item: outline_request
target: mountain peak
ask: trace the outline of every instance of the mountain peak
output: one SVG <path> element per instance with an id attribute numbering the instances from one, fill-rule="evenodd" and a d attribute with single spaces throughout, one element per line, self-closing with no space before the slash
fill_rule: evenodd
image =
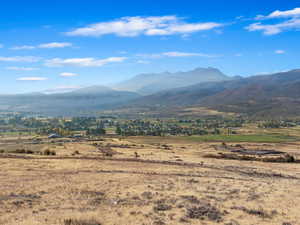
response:
<path id="1" fill-rule="evenodd" d="M 206 67 L 202 68 L 204 67 L 198 67 L 193 70 L 192 71 L 201 73 L 206 72 L 214 72 L 218 73 L 223 74 L 219 69 L 213 67 L 209 67 L 205 68 Z"/>
<path id="2" fill-rule="evenodd" d="M 141 94 L 151 94 L 159 91 L 163 91 L 169 89 L 182 87 L 196 84 L 200 83 L 222 81 L 231 79 L 219 70 L 215 68 L 211 67 L 205 68 L 198 67 L 192 70 L 183 72 L 179 71 L 174 73 L 169 72 L 146 74 L 141 74 L 136 76 L 131 79 L 116 85 L 115 88 L 119 90 L 135 91 Z"/>

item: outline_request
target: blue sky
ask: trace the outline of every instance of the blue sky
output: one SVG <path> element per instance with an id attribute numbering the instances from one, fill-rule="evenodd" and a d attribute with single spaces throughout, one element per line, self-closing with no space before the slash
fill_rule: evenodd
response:
<path id="1" fill-rule="evenodd" d="M 2 1 L 0 11 L 0 72 L 1 78 L 0 93 L 20 93 L 47 90 L 51 91 L 64 90 L 92 85 L 106 85 L 127 79 L 139 73 L 188 70 L 198 67 L 217 67 L 226 74 L 247 76 L 256 74 L 269 73 L 299 68 L 300 48 L 300 1 L 292 0 L 285 1 L 279 0 L 254 0 L 250 1 L 234 0 L 213 0 L 207 1 L 191 0 L 187 1 L 177 0 L 152 1 L 148 0 L 115 0 L 105 1 L 87 0 L 83 1 L 51 0 L 42 1 L 38 0 Z"/>

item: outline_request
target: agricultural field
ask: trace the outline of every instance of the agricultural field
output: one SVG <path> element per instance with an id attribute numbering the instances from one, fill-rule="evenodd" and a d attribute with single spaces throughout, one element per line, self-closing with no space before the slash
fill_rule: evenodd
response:
<path id="1" fill-rule="evenodd" d="M 124 137 L 115 135 L 92 138 L 64 138 L 50 139 L 44 137 L 6 135 L 0 139 L 0 224 L 11 225 L 112 225 L 153 224 L 158 225 L 171 224 L 224 224 L 228 225 L 277 224 L 281 225 L 296 224 L 300 221 L 299 208 L 300 189 L 295 187 L 300 186 L 300 143 L 296 137 L 272 136 L 268 137 L 262 136 L 257 143 L 257 136 L 235 136 L 231 139 L 217 136 L 213 139 L 209 136 L 169 137 L 139 136 Z M 225 145 L 219 141 L 226 142 L 225 146 L 243 148 L 253 151 L 258 149 L 279 150 L 294 157 L 292 161 L 268 162 L 262 160 L 263 156 L 255 156 L 251 158 L 225 158 L 223 153 L 215 150 Z"/>

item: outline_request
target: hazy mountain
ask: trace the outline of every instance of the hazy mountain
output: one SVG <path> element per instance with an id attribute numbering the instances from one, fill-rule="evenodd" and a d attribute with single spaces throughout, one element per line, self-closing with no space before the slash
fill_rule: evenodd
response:
<path id="1" fill-rule="evenodd" d="M 144 95 L 152 94 L 160 91 L 175 88 L 187 86 L 199 83 L 210 82 L 216 82 L 221 81 L 230 80 L 231 78 L 227 76 L 217 69 L 208 67 L 210 68 L 197 68 L 193 70 L 185 72 L 179 72 L 173 73 L 167 72 L 161 73 L 157 73 L 141 74 L 136 76 L 129 80 L 120 83 L 114 86 L 115 89 L 120 90 L 134 91 Z"/>
<path id="2" fill-rule="evenodd" d="M 268 75 L 255 76 L 247 78 L 243 78 L 220 82 L 209 82 L 170 90 L 143 97 L 135 101 L 135 105 L 154 105 L 158 106 L 162 105 L 167 106 L 186 106 L 195 105 L 204 106 L 224 111 L 243 113 L 255 116 L 300 116 L 300 70 L 291 70 L 293 71 L 279 73 Z"/>
<path id="3" fill-rule="evenodd" d="M 93 86 L 79 89 L 66 93 L 47 94 L 39 93 L 33 93 L 13 95 L 0 95 L 0 110 L 19 111 L 42 113 L 53 115 L 75 115 L 85 112 L 94 112 L 109 109 L 127 107 L 138 109 L 140 107 L 154 107 L 160 110 L 160 106 L 175 107 L 202 106 L 226 112 L 230 112 L 245 113 L 251 116 L 271 117 L 280 116 L 300 116 L 300 70 L 294 70 L 287 72 L 265 75 L 254 76 L 246 78 L 238 77 L 234 79 L 230 79 L 224 75 L 216 69 L 208 68 L 210 69 L 197 69 L 192 72 L 185 72 L 192 78 L 191 73 L 200 74 L 199 71 L 211 71 L 212 74 L 221 73 L 218 76 L 223 77 L 224 81 L 202 82 L 188 86 L 161 91 L 157 93 L 145 96 L 141 96 L 135 92 L 116 90 L 102 86 Z M 164 73 L 159 76 L 171 77 L 170 73 Z M 183 76 L 182 73 L 175 73 L 177 77 Z M 139 75 L 140 79 L 146 75 Z"/>
<path id="4" fill-rule="evenodd" d="M 98 85 L 94 85 L 96 86 L 91 86 L 78 89 L 71 92 L 69 93 L 74 94 L 100 94 L 112 92 L 114 92 L 116 91 L 111 88 L 104 86 Z"/>
<path id="5" fill-rule="evenodd" d="M 47 94 L 39 93 L 29 94 L 7 95 L 0 95 L 0 110 L 31 112 L 42 113 L 54 115 L 71 115 L 78 114 L 82 112 L 93 112 L 117 106 L 131 100 L 138 98 L 139 96 L 137 93 L 125 91 L 116 91 L 106 87 L 100 86 L 94 86 L 80 89 L 74 91 L 66 93 Z"/>

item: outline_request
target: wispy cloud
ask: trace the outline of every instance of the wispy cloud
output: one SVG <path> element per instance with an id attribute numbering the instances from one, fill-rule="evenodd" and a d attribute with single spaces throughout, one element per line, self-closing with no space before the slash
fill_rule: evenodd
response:
<path id="1" fill-rule="evenodd" d="M 273 35 L 278 34 L 284 31 L 291 30 L 296 30 L 300 29 L 300 19 L 290 19 L 290 20 L 275 24 L 268 24 L 256 23 L 252 24 L 245 28 L 249 31 L 261 31 L 266 35 Z"/>
<path id="2" fill-rule="evenodd" d="M 150 64 L 150 61 L 146 60 L 137 60 L 137 63 L 140 64 Z"/>
<path id="3" fill-rule="evenodd" d="M 30 56 L 20 56 L 6 57 L 0 56 L 0 62 L 36 62 L 40 60 L 41 59 L 40 57 Z"/>
<path id="4" fill-rule="evenodd" d="M 9 49 L 14 50 L 30 50 L 40 48 L 38 49 L 43 49 L 60 48 L 71 47 L 73 46 L 72 43 L 66 42 L 50 42 L 52 43 L 48 43 L 40 44 L 35 46 L 31 45 L 15 46 Z"/>
<path id="5" fill-rule="evenodd" d="M 273 12 L 266 16 L 262 15 L 260 15 L 256 16 L 257 21 L 258 20 L 265 19 L 282 18 L 296 17 L 300 17 L 300 8 L 293 8 L 295 9 L 283 11 L 277 10 Z"/>
<path id="6" fill-rule="evenodd" d="M 146 58 L 155 58 L 172 57 L 201 57 L 212 58 L 217 57 L 220 55 L 215 55 L 200 53 L 190 52 L 186 52 L 173 51 L 169 52 L 156 53 L 148 54 L 138 54 L 135 56 Z"/>
<path id="7" fill-rule="evenodd" d="M 66 42 L 53 42 L 51 43 L 41 44 L 36 47 L 41 48 L 60 48 L 71 47 L 72 45 L 72 43 Z"/>
<path id="8" fill-rule="evenodd" d="M 261 31 L 266 35 L 273 35 L 281 33 L 285 31 L 294 30 L 299 30 L 300 28 L 300 8 L 293 8 L 295 9 L 284 11 L 277 10 L 265 16 L 264 15 L 260 15 L 256 16 L 256 20 L 280 19 L 284 19 L 285 20 L 276 23 L 272 23 L 266 24 L 261 22 L 253 23 L 245 28 L 249 31 Z"/>
<path id="9" fill-rule="evenodd" d="M 0 44 L 0 48 L 3 48 L 5 46 L 2 44 Z"/>
<path id="10" fill-rule="evenodd" d="M 69 72 L 64 72 L 60 73 L 60 76 L 65 77 L 71 77 L 78 76 L 78 74 Z"/>
<path id="11" fill-rule="evenodd" d="M 39 68 L 27 67 L 6 67 L 7 70 L 24 71 L 30 71 L 39 70 Z"/>
<path id="12" fill-rule="evenodd" d="M 29 50 L 37 48 L 34 46 L 24 45 L 22 46 L 15 46 L 9 49 L 14 50 Z"/>
<path id="13" fill-rule="evenodd" d="M 45 65 L 49 67 L 54 67 L 69 66 L 88 67 L 100 67 L 106 64 L 118 62 L 122 62 L 128 58 L 124 57 L 111 57 L 103 59 L 98 59 L 90 57 L 91 58 L 69 58 L 65 59 L 59 58 L 55 58 L 48 60 L 46 60 Z"/>
<path id="14" fill-rule="evenodd" d="M 73 36 L 89 36 L 98 37 L 103 35 L 114 34 L 118 36 L 127 37 L 132 37 L 142 35 L 152 36 L 159 35 L 189 34 L 201 31 L 209 30 L 223 26 L 223 24 L 214 22 L 196 23 L 188 23 L 182 18 L 175 16 L 167 16 L 145 17 L 138 16 L 134 17 L 123 17 L 119 19 L 111 21 L 105 22 L 101 22 L 89 25 L 85 27 L 78 28 L 66 33 L 66 35 Z"/>
<path id="15" fill-rule="evenodd" d="M 21 77 L 16 80 L 21 81 L 43 81 L 49 79 L 45 77 Z"/>
<path id="16" fill-rule="evenodd" d="M 277 54 L 284 54 L 287 53 L 283 50 L 275 50 L 274 53 Z"/>
<path id="17" fill-rule="evenodd" d="M 196 53 L 184 52 L 179 52 L 175 51 L 173 52 L 166 52 L 162 53 L 163 56 L 172 57 L 190 57 L 194 56 L 205 57 L 215 57 L 212 55 L 200 53 Z"/>

